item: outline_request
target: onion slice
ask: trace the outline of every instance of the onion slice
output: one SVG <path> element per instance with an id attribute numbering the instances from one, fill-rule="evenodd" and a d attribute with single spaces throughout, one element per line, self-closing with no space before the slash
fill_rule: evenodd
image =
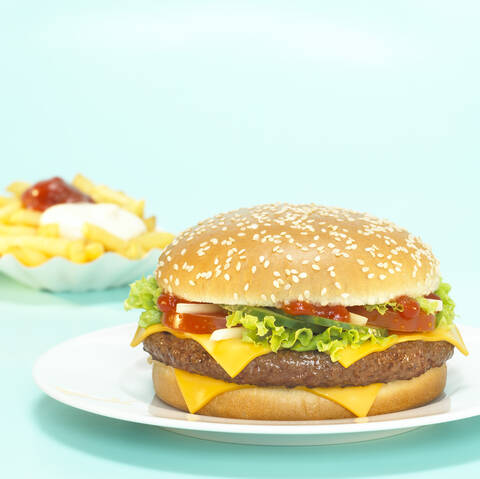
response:
<path id="1" fill-rule="evenodd" d="M 241 338 L 246 328 L 240 327 L 235 327 L 233 328 L 227 328 L 215 330 L 210 336 L 210 340 L 215 341 L 219 341 L 228 339 Z"/>
<path id="2" fill-rule="evenodd" d="M 426 300 L 430 302 L 434 302 L 436 303 L 436 307 L 435 312 L 437 312 L 442 311 L 443 307 L 443 303 L 441 299 L 437 299 L 425 298 Z"/>
<path id="3" fill-rule="evenodd" d="M 353 313 L 350 312 L 350 316 L 349 318 L 351 323 L 360 326 L 364 326 L 367 324 L 368 320 L 368 318 L 364 316 Z"/>
<path id="4" fill-rule="evenodd" d="M 181 303 L 176 304 L 176 313 L 181 314 L 206 314 L 204 315 L 220 313 L 225 312 L 222 308 L 217 305 L 213 304 L 207 304 Z"/>

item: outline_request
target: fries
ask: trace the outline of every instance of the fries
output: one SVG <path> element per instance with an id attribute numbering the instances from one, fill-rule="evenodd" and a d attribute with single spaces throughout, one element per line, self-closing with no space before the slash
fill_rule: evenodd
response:
<path id="1" fill-rule="evenodd" d="M 30 183 L 25 182 L 21 181 L 16 181 L 18 182 L 14 182 L 7 186 L 6 190 L 11 193 L 18 197 L 22 195 L 24 191 L 30 187 Z"/>
<path id="2" fill-rule="evenodd" d="M 16 247 L 11 247 L 7 249 L 6 254 L 11 254 L 17 258 L 17 260 L 27 266 L 33 267 L 38 266 L 43 263 L 48 259 L 47 255 L 39 251 L 30 248 Z"/>
<path id="3" fill-rule="evenodd" d="M 18 208 L 8 219 L 8 222 L 11 224 L 23 225 L 34 226 L 38 226 L 40 222 L 41 213 L 32 210 L 22 209 Z"/>
<path id="4" fill-rule="evenodd" d="M 144 200 L 136 200 L 121 192 L 113 190 L 106 186 L 102 185 L 96 185 L 81 174 L 77 174 L 72 183 L 73 185 L 84 193 L 92 197 L 95 202 L 100 203 L 113 203 L 135 214 L 141 218 L 143 218 L 144 212 Z"/>
<path id="5" fill-rule="evenodd" d="M 146 232 L 127 241 L 94 224 L 85 223 L 83 227 L 83 239 L 74 240 L 62 237 L 60 226 L 56 224 L 40 224 L 42 212 L 22 207 L 21 197 L 24 191 L 30 187 L 30 183 L 18 181 L 12 183 L 5 188 L 12 196 L 0 196 L 0 255 L 12 255 L 25 266 L 34 267 L 39 266 L 53 257 L 63 257 L 74 263 L 82 264 L 96 260 L 107 252 L 113 252 L 132 260 L 140 259 L 154 248 L 162 248 L 172 241 L 175 236 L 166 232 L 156 231 L 156 216 L 144 218 L 145 201 L 131 198 L 126 194 L 103 185 L 97 185 L 81 174 L 77 174 L 71 184 L 89 196 L 97 203 L 113 203 L 141 218 L 145 225 Z"/>
<path id="6" fill-rule="evenodd" d="M 143 249 L 147 251 L 156 248 L 163 248 L 169 244 L 175 237 L 171 233 L 163 232 L 154 232 L 148 232 L 141 235 L 136 238 L 132 239 L 131 242 L 135 243 Z"/>

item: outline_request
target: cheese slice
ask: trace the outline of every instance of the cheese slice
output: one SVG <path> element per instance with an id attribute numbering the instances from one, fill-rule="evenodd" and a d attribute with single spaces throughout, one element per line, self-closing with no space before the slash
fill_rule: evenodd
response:
<path id="1" fill-rule="evenodd" d="M 270 348 L 259 345 L 244 342 L 239 338 L 211 342 L 209 334 L 196 334 L 183 332 L 169 328 L 161 324 L 156 324 L 146 328 L 138 328 L 131 343 L 132 347 L 138 345 L 151 335 L 158 332 L 168 332 L 180 338 L 192 339 L 199 343 L 232 378 L 237 375 L 256 357 L 272 352 Z M 402 342 L 419 340 L 426 341 L 446 341 L 457 347 L 465 355 L 469 354 L 456 325 L 450 329 L 440 328 L 429 332 L 392 335 L 382 344 L 367 342 L 357 347 L 348 347 L 338 352 L 338 359 L 341 365 L 347 368 L 357 361 L 371 353 L 385 350 L 394 345 Z"/>
<path id="2" fill-rule="evenodd" d="M 210 334 L 196 334 L 178 331 L 167 327 L 161 324 L 155 324 L 146 329 L 139 327 L 131 343 L 133 347 L 143 342 L 145 338 L 152 334 L 159 332 L 168 332 L 180 338 L 184 338 L 192 339 L 199 343 L 215 360 L 226 372 L 230 377 L 234 377 L 240 373 L 252 360 L 259 356 L 273 352 L 270 348 L 242 341 L 241 338 L 236 338 L 219 341 L 210 341 Z"/>
<path id="3" fill-rule="evenodd" d="M 226 392 L 246 388 L 255 387 L 248 385 L 242 385 L 230 383 L 204 376 L 187 372 L 183 370 L 175 369 L 175 374 L 178 385 L 190 413 L 195 413 L 207 404 L 215 397 Z M 359 417 L 363 417 L 367 415 L 377 395 L 383 384 L 377 383 L 366 386 L 339 388 L 341 387 L 329 388 L 311 388 L 301 387 L 297 388 L 317 395 L 333 401 L 339 404 L 350 411 L 355 415 Z"/>
<path id="4" fill-rule="evenodd" d="M 346 368 L 362 358 L 374 352 L 383 351 L 389 348 L 395 344 L 398 344 L 403 342 L 420 340 L 423 341 L 446 341 L 457 347 L 464 355 L 468 355 L 468 351 L 456 326 L 454 326 L 450 329 L 444 328 L 438 328 L 432 331 L 420 333 L 401 334 L 389 336 L 383 344 L 377 344 L 369 341 L 357 347 L 348 347 L 338 352 L 337 357 L 340 364 Z"/>
<path id="5" fill-rule="evenodd" d="M 317 388 L 300 388 L 306 391 L 311 392 L 327 399 L 332 400 L 350 411 L 358 417 L 366 417 L 376 398 L 383 384 L 381 383 L 374 383 L 366 386 L 347 387 Z"/>
<path id="6" fill-rule="evenodd" d="M 231 383 L 201 375 L 190 373 L 184 370 L 174 369 L 177 383 L 190 413 L 195 413 L 209 402 L 215 397 L 225 392 L 252 387 L 248 385 L 242 385 Z"/>

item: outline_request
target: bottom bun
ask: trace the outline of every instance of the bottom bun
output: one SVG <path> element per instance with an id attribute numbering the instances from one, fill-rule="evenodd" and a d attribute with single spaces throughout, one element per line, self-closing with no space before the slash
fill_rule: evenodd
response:
<path id="1" fill-rule="evenodd" d="M 230 418 L 260 420 L 314 420 L 348 418 L 355 417 L 352 413 L 340 405 L 330 400 L 304 390 L 278 387 L 254 387 L 225 392 L 215 397 L 195 414 Z M 395 412 L 420 406 L 430 402 L 441 394 L 445 386 L 446 380 L 446 368 L 445 364 L 440 367 L 431 369 L 414 379 L 393 381 L 384 385 L 380 390 L 368 414 L 370 416 Z M 168 404 L 178 409 L 189 412 L 177 382 L 173 368 L 157 361 L 153 361 L 153 368 L 152 372 L 155 391 L 158 397 Z"/>

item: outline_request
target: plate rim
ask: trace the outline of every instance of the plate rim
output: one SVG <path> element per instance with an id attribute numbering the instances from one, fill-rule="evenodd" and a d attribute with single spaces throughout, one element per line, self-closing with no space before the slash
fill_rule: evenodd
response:
<path id="1" fill-rule="evenodd" d="M 99 400 L 97 406 L 90 405 L 80 396 L 63 393 L 59 388 L 51 387 L 42 380 L 42 368 L 50 356 L 73 343 L 82 343 L 90 338 L 136 327 L 136 322 L 95 330 L 66 340 L 57 344 L 43 353 L 36 359 L 32 371 L 33 378 L 39 389 L 52 398 L 62 403 L 77 409 L 109 418 L 179 430 L 192 430 L 228 434 L 295 435 L 301 436 L 312 435 L 347 434 L 412 428 L 450 422 L 480 415 L 480 404 L 454 412 L 448 411 L 443 413 L 381 421 L 370 421 L 366 418 L 360 418 L 344 424 L 340 423 L 329 424 L 324 421 L 273 421 L 269 425 L 267 421 L 239 420 L 239 423 L 223 422 L 217 417 L 214 422 L 208 420 L 209 416 L 190 414 L 178 411 L 186 417 L 173 418 L 123 411 L 117 408 L 109 411 L 106 401 L 103 405 Z M 480 328 L 456 323 L 463 333 L 472 332 L 480 338 Z"/>

